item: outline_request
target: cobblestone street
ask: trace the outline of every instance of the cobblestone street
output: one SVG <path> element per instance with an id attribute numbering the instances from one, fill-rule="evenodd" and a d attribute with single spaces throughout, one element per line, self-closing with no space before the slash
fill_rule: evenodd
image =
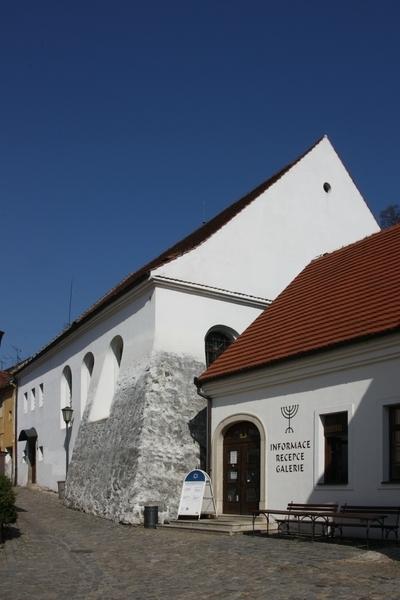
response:
<path id="1" fill-rule="evenodd" d="M 194 600 L 206 598 L 223 600 L 294 599 L 400 599 L 400 549 L 394 547 L 368 550 L 335 544 L 246 536 L 233 537 L 210 534 L 200 534 L 164 529 L 148 530 L 121 525 L 66 509 L 54 494 L 20 488 L 17 498 L 19 513 L 18 527 L 0 550 L 0 598 L 17 600 L 86 599 L 120 600 L 124 599 L 151 600 L 155 599 Z"/>

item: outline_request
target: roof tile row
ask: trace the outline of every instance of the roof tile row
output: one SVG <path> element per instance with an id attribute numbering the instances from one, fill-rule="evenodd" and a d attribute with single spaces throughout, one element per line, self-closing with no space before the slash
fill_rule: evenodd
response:
<path id="1" fill-rule="evenodd" d="M 202 375 L 198 381 L 203 382 L 266 366 L 287 359 L 376 335 L 400 330 L 400 224 L 336 251 L 322 256 L 311 262 L 276 299 Z"/>

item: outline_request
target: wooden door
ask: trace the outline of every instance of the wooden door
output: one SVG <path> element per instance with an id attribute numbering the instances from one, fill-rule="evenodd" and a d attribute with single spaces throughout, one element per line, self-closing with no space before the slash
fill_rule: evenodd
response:
<path id="1" fill-rule="evenodd" d="M 258 429 L 250 422 L 240 422 L 229 428 L 224 436 L 223 469 L 223 512 L 227 514 L 250 514 L 259 508 L 260 488 L 260 437 Z"/>
<path id="2" fill-rule="evenodd" d="M 32 484 L 36 484 L 36 446 L 37 438 L 36 437 L 32 438 L 29 438 L 28 443 L 28 482 Z"/>

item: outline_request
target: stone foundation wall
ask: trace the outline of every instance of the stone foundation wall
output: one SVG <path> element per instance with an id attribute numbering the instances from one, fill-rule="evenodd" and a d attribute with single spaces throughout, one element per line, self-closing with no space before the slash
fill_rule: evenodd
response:
<path id="1" fill-rule="evenodd" d="M 204 370 L 204 364 L 186 356 L 161 353 L 153 355 L 149 361 L 134 372 L 121 374 L 109 417 L 98 422 L 89 422 L 85 413 L 78 433 L 69 470 L 66 488 L 65 501 L 68 506 L 125 523 L 139 523 L 142 519 L 143 507 L 147 502 L 158 503 L 160 520 L 176 517 L 183 477 L 187 471 L 200 466 L 206 443 L 206 419 L 205 400 L 197 395 L 192 379 Z"/>

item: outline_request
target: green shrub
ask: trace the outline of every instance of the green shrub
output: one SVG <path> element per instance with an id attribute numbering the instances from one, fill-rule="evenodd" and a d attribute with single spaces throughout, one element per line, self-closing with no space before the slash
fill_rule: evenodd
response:
<path id="1" fill-rule="evenodd" d="M 0 544 L 2 541 L 2 529 L 5 524 L 15 523 L 17 519 L 17 513 L 15 503 L 15 494 L 12 488 L 12 485 L 9 479 L 5 475 L 0 475 Z"/>

